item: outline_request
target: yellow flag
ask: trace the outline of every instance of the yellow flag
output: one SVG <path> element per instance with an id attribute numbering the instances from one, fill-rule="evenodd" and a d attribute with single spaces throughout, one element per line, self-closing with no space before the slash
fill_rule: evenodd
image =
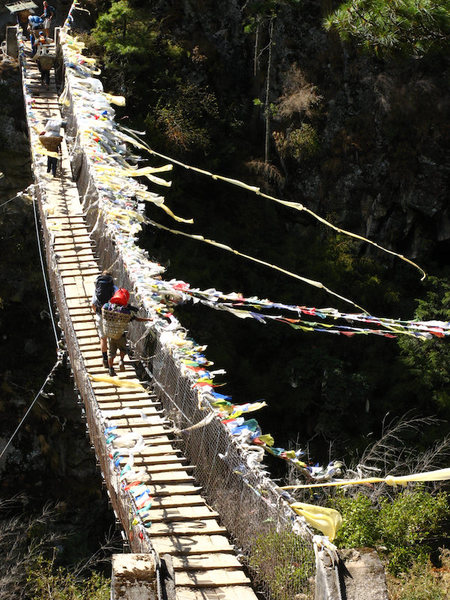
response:
<path id="1" fill-rule="evenodd" d="M 99 376 L 93 375 L 89 375 L 89 378 L 93 381 L 108 383 L 117 387 L 127 387 L 139 389 L 146 392 L 146 389 L 140 383 L 127 380 L 122 380 L 118 378 L 106 376 L 106 375 Z"/>
<path id="2" fill-rule="evenodd" d="M 333 541 L 338 531 L 342 524 L 342 517 L 340 513 L 334 509 L 297 502 L 290 505 L 293 510 L 299 515 L 304 517 L 308 524 L 322 532 L 325 535 L 332 541 Z"/>

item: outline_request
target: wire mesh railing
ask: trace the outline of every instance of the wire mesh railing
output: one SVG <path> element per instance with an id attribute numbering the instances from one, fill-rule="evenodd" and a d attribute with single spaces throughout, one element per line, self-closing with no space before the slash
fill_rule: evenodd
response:
<path id="1" fill-rule="evenodd" d="M 206 498 L 219 513 L 223 522 L 234 539 L 255 581 L 268 597 L 285 600 L 303 592 L 305 598 L 311 598 L 315 569 L 315 559 L 310 531 L 296 516 L 285 501 L 271 478 L 254 460 L 257 448 L 248 447 L 244 450 L 217 417 L 209 418 L 212 409 L 208 406 L 199 406 L 199 399 L 188 378 L 182 376 L 175 360 L 158 340 L 153 360 L 154 391 L 159 397 L 167 413 L 176 425 L 183 452 L 196 467 L 196 478 L 201 485 Z"/>

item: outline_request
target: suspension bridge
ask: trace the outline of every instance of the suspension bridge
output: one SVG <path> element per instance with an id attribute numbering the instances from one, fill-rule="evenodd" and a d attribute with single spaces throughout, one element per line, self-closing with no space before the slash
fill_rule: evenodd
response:
<path id="1" fill-rule="evenodd" d="M 116 517 L 131 553 L 115 560 L 112 597 L 147 598 L 190 600 L 254 600 L 260 591 L 269 598 L 342 599 L 345 587 L 339 573 L 337 552 L 326 536 L 319 535 L 291 508 L 289 499 L 268 476 L 258 452 L 251 451 L 233 438 L 186 369 L 189 364 L 201 364 L 202 350 L 186 334 L 169 311 L 145 309 L 156 321 L 149 330 L 143 323 L 134 324 L 129 337 L 138 356 L 152 356 L 140 364 L 140 378 L 130 360 L 114 379 L 106 377 L 99 346 L 98 334 L 90 305 L 96 276 L 105 268 L 142 303 L 147 283 L 141 280 L 137 266 L 147 259 L 140 255 L 131 262 L 128 251 L 137 221 L 128 220 L 112 206 L 102 211 L 107 179 L 100 175 L 110 174 L 114 159 L 124 150 L 117 145 L 110 148 L 108 159 L 91 145 L 100 142 L 94 120 L 79 113 L 79 98 L 92 96 L 92 106 L 101 95 L 96 121 L 107 130 L 113 111 L 88 61 L 75 62 L 73 49 L 59 29 L 55 31 L 55 42 L 51 49 L 58 59 L 47 90 L 40 84 L 40 75 L 27 41 L 16 31 L 32 159 L 34 200 L 40 219 L 47 270 L 62 333 L 77 388 L 83 402 L 89 432 Z M 38 139 L 48 120 L 66 123 L 57 176 L 47 173 L 47 153 Z M 144 195 L 141 184 L 129 185 L 127 201 L 130 205 Z M 385 598 L 385 590 L 373 584 L 378 600 Z M 125 188 L 115 180 L 115 191 L 118 198 Z M 145 265 L 159 278 L 159 265 Z M 367 597 L 359 590 L 359 600 Z"/>

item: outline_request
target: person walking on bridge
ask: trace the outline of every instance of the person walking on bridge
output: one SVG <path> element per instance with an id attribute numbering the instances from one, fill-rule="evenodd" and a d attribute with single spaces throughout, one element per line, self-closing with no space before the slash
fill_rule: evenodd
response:
<path id="1" fill-rule="evenodd" d="M 118 289 L 118 287 L 114 285 L 114 281 L 110 271 L 105 270 L 96 278 L 94 293 L 91 302 L 91 307 L 95 314 L 95 319 L 99 335 L 103 364 L 104 368 L 108 368 L 107 339 L 104 327 L 102 313 L 102 306 L 110 300 L 110 299 Z"/>
<path id="2" fill-rule="evenodd" d="M 50 36 L 50 29 L 52 20 L 55 15 L 55 8 L 51 6 L 45 1 L 43 3 L 43 13 L 40 18 L 43 19 L 43 29 L 46 36 Z"/>
<path id="3" fill-rule="evenodd" d="M 31 55 L 34 56 L 36 49 L 36 41 L 39 30 L 42 28 L 43 23 L 43 19 L 36 15 L 30 15 L 28 18 L 28 25 L 27 29 L 30 35 Z"/>
<path id="4" fill-rule="evenodd" d="M 119 363 L 119 371 L 125 371 L 124 358 L 127 351 L 127 343 L 125 329 L 128 323 L 132 321 L 144 322 L 153 320 L 152 318 L 140 317 L 136 315 L 139 309 L 129 304 L 130 293 L 124 288 L 120 288 L 102 308 L 103 318 L 117 324 L 108 330 L 108 322 L 105 328 L 108 338 L 108 359 L 109 375 L 113 376 L 117 375 L 114 369 L 114 361 L 118 349 L 120 354 Z M 120 324 L 118 329 L 116 317 L 120 316 Z"/>
<path id="5" fill-rule="evenodd" d="M 49 48 L 50 42 L 43 31 L 40 31 L 38 40 L 36 46 L 36 51 L 35 58 L 41 77 L 41 83 L 49 90 L 50 82 L 50 73 L 51 69 L 54 65 L 54 55 L 50 54 Z"/>
<path id="6" fill-rule="evenodd" d="M 53 177 L 56 177 L 58 160 L 58 156 L 61 152 L 61 145 L 63 138 L 60 134 L 61 126 L 61 121 L 49 119 L 47 123 L 44 131 L 40 134 L 39 139 L 41 143 L 48 152 L 47 169 L 47 173 L 52 173 Z"/>

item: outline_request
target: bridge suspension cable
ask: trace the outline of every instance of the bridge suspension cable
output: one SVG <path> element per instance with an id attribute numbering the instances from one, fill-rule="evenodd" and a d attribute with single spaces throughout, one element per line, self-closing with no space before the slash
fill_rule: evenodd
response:
<path id="1" fill-rule="evenodd" d="M 181 231 L 168 228 L 150 219 L 145 219 L 145 222 L 157 228 L 167 231 L 176 235 L 180 235 L 186 237 L 214 246 L 227 251 L 251 261 L 262 265 L 304 282 L 314 287 L 321 289 L 345 302 L 349 303 L 363 311 L 363 313 L 369 314 L 366 310 L 351 300 L 335 292 L 320 282 L 304 277 L 275 265 L 238 251 L 227 245 L 205 238 L 200 235 L 189 234 Z"/>
<path id="2" fill-rule="evenodd" d="M 57 368 L 62 362 L 62 357 L 58 357 L 58 359 L 48 375 L 45 380 L 26 412 L 0 454 L 0 459 L 1 459 L 14 438 L 20 429 L 34 405 L 42 393 L 47 384 L 53 380 L 53 376 Z"/>
<path id="3" fill-rule="evenodd" d="M 36 237 L 41 267 L 43 280 L 49 309 L 49 314 L 51 319 L 54 336 L 57 348 L 59 345 L 59 339 L 56 327 L 51 300 L 49 287 L 46 275 L 44 260 L 43 256 L 42 247 L 40 239 L 38 219 L 36 203 L 36 199 L 33 195 L 33 209 L 35 225 Z"/>
<path id="4" fill-rule="evenodd" d="M 388 249 L 365 237 L 347 230 L 339 227 L 330 222 L 302 204 L 297 202 L 283 200 L 264 193 L 259 187 L 249 185 L 239 180 L 215 174 L 205 170 L 189 165 L 160 153 L 154 150 L 137 136 L 143 132 L 136 132 L 118 124 L 118 129 L 128 133 L 130 136 L 129 141 L 138 147 L 145 149 L 148 153 L 178 165 L 185 169 L 190 170 L 209 177 L 215 180 L 220 180 L 225 182 L 245 189 L 267 199 L 298 211 L 304 211 L 323 224 L 331 228 L 340 233 L 370 244 L 385 252 L 397 257 L 413 266 L 422 274 L 421 281 L 425 279 L 427 275 L 425 271 L 417 264 L 403 255 Z"/>

